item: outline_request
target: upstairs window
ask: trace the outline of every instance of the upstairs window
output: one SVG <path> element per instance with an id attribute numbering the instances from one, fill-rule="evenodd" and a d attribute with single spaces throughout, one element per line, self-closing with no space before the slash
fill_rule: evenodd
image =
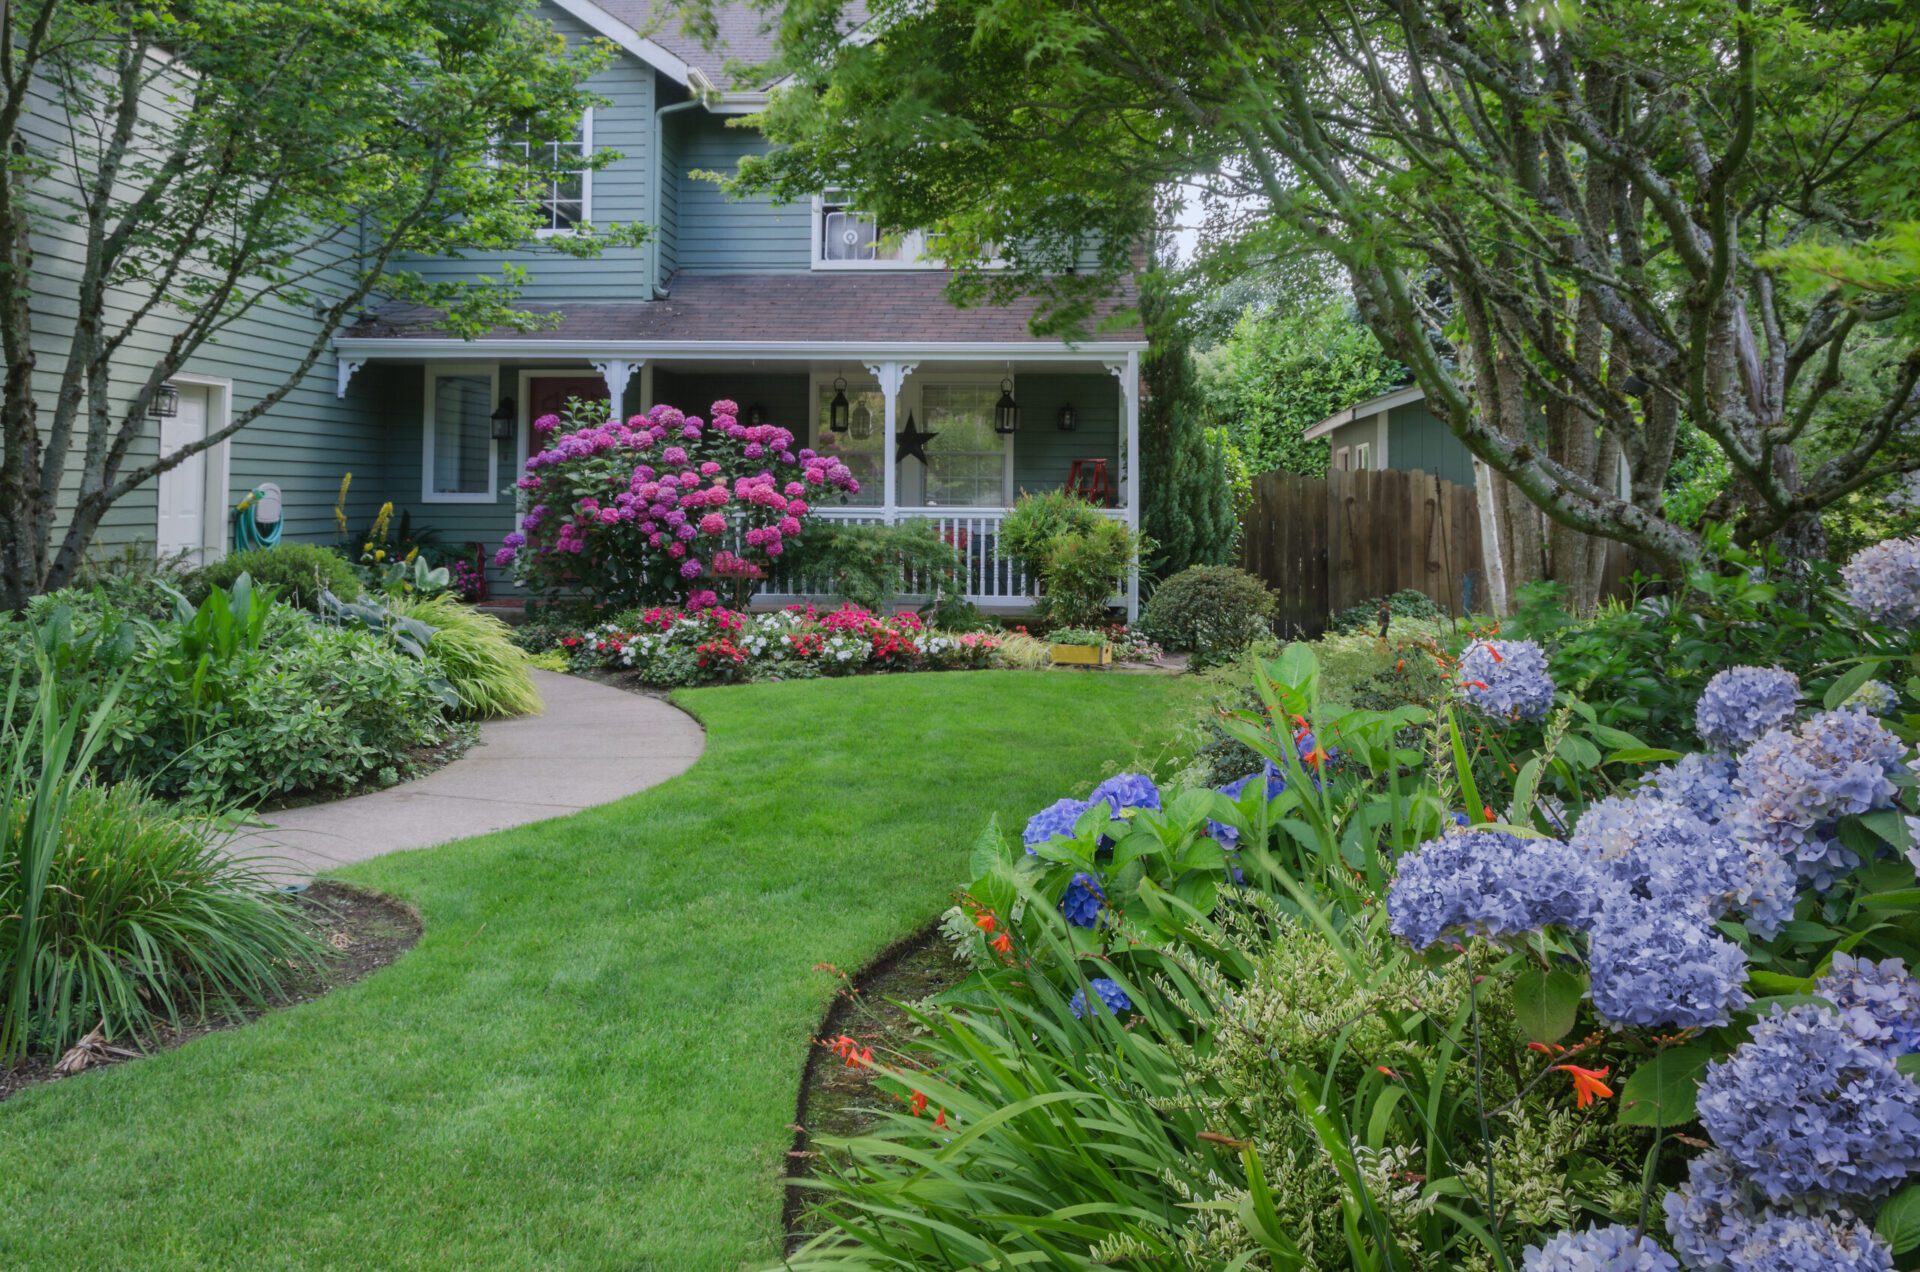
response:
<path id="1" fill-rule="evenodd" d="M 574 138 L 567 140 L 537 138 L 528 130 L 515 130 L 496 144 L 496 162 L 502 166 L 513 165 L 538 169 L 541 175 L 524 202 L 537 209 L 540 235 L 569 233 L 591 220 L 591 172 L 585 168 L 570 169 L 571 162 L 585 159 L 592 154 L 592 110 L 584 112 Z"/>
<path id="2" fill-rule="evenodd" d="M 883 232 L 871 216 L 858 212 L 838 192 L 830 192 L 814 201 L 813 267 L 818 269 L 941 268 L 941 262 L 928 254 L 927 236 L 919 230 L 894 235 Z"/>

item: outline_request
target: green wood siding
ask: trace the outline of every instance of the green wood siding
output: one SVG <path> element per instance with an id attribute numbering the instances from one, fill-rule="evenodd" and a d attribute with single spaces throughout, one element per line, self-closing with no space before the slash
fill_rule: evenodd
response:
<path id="1" fill-rule="evenodd" d="M 1470 489 L 1474 483 L 1472 457 L 1463 444 L 1421 401 L 1392 408 L 1388 421 L 1388 466 L 1395 469 L 1424 471 Z"/>
<path id="2" fill-rule="evenodd" d="M 1016 377 L 1016 396 L 1022 408 L 1022 427 L 1014 438 L 1014 494 L 1055 489 L 1064 485 L 1073 459 L 1106 458 L 1116 503 L 1124 496 L 1120 488 L 1121 410 L 1119 382 L 1107 373 L 1063 373 L 1023 374 Z M 1078 428 L 1069 434 L 1058 429 L 1056 416 L 1061 405 L 1070 401 L 1077 408 Z"/>
<path id="3" fill-rule="evenodd" d="M 716 183 L 692 175 L 700 170 L 732 174 L 743 155 L 763 153 L 769 145 L 755 129 L 729 126 L 727 119 L 694 111 L 668 117 L 668 129 L 676 134 L 681 153 L 675 168 L 678 178 L 676 257 L 678 269 L 728 273 L 809 270 L 812 207 L 808 202 L 777 205 L 764 198 L 737 200 L 728 198 Z"/>

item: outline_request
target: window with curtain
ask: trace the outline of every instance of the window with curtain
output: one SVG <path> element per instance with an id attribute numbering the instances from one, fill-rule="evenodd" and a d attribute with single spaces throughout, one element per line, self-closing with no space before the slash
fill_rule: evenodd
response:
<path id="1" fill-rule="evenodd" d="M 1008 439 L 993 430 L 994 408 L 1001 391 L 998 381 L 948 384 L 929 383 L 921 386 L 922 427 L 938 435 L 926 446 L 929 462 L 925 478 L 923 502 L 928 506 L 997 507 L 1007 503 L 1006 460 Z"/>
<path id="2" fill-rule="evenodd" d="M 829 429 L 830 405 L 836 393 L 836 386 L 829 381 L 816 386 L 816 411 L 812 446 L 818 453 L 837 459 L 846 465 L 860 485 L 859 492 L 848 497 L 845 503 L 855 506 L 880 506 L 883 498 L 884 431 L 886 426 L 884 398 L 876 385 L 848 384 L 845 390 L 851 411 L 852 425 L 846 434 L 836 434 Z"/>
<path id="3" fill-rule="evenodd" d="M 432 383 L 428 441 L 428 496 L 482 499 L 493 497 L 491 420 L 493 379 L 489 372 L 435 372 Z"/>

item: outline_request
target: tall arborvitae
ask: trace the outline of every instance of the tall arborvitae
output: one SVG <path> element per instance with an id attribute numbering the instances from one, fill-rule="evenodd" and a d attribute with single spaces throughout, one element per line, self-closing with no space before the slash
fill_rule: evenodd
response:
<path id="1" fill-rule="evenodd" d="M 1187 333 L 1179 322 L 1179 307 L 1168 293 L 1167 277 L 1157 270 L 1141 276 L 1141 313 L 1150 344 L 1142 367 L 1148 394 L 1141 421 L 1143 532 L 1154 542 L 1144 570 L 1149 580 L 1163 578 L 1194 564 L 1224 564 L 1232 558 L 1239 527 L 1224 455 L 1205 435 Z"/>

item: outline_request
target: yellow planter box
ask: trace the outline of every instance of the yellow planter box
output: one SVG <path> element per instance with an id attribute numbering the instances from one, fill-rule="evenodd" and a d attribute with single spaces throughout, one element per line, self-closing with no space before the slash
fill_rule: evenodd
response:
<path id="1" fill-rule="evenodd" d="M 1053 643 L 1050 647 L 1051 662 L 1056 665 L 1106 666 L 1112 664 L 1112 647 L 1106 643 L 1096 646 Z"/>

